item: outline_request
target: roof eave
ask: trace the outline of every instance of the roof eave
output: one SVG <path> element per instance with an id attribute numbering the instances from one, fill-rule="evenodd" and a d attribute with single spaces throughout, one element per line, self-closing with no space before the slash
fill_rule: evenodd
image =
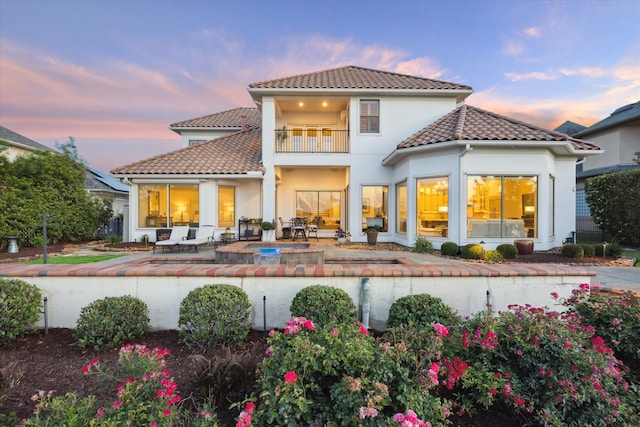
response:
<path id="1" fill-rule="evenodd" d="M 589 135 L 598 133 L 604 131 L 610 130 L 612 128 L 621 127 L 633 122 L 640 122 L 640 117 L 636 116 L 632 116 L 625 119 L 610 123 L 600 126 L 594 125 L 581 131 L 571 136 L 573 137 L 582 139 L 585 135 Z"/>
<path id="2" fill-rule="evenodd" d="M 180 131 L 209 131 L 213 130 L 228 131 L 238 131 L 242 130 L 242 126 L 228 126 L 224 127 L 210 126 L 169 126 L 169 129 L 179 134 L 180 134 Z"/>
<path id="3" fill-rule="evenodd" d="M 514 148 L 545 148 L 549 149 L 557 155 L 562 156 L 570 156 L 583 157 L 601 154 L 604 150 L 577 149 L 574 145 L 567 141 L 519 141 L 497 140 L 490 141 L 484 140 L 454 140 L 438 142 L 414 147 L 396 149 L 382 161 L 383 166 L 390 166 L 395 164 L 399 161 L 408 156 L 418 152 L 439 150 L 449 148 L 453 146 L 465 146 L 493 147 L 504 148 L 509 147 Z"/>
<path id="4" fill-rule="evenodd" d="M 112 173 L 112 176 L 121 179 L 128 181 L 143 179 L 145 180 L 158 179 L 162 180 L 173 179 L 192 179 L 196 180 L 209 179 L 263 179 L 265 175 L 260 171 L 246 171 L 248 172 L 237 174 L 174 174 L 154 174 L 132 173 L 131 174 L 125 173 Z"/>
<path id="5" fill-rule="evenodd" d="M 473 89 L 396 89 L 374 88 L 365 88 L 361 89 L 357 88 L 253 88 L 249 87 L 248 91 L 254 101 L 259 104 L 264 95 L 276 96 L 305 95 L 323 95 L 360 96 L 364 94 L 369 95 L 419 96 L 442 97 L 447 97 L 456 96 L 456 102 L 461 102 L 473 93 Z"/>

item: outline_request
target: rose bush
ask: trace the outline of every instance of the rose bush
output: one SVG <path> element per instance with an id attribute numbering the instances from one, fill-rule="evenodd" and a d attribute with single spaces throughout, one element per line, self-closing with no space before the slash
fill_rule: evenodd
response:
<path id="1" fill-rule="evenodd" d="M 498 402 L 508 406 L 515 415 L 528 422 L 541 425 L 599 425 L 603 423 L 621 426 L 638 425 L 638 389 L 627 382 L 621 363 L 601 338 L 595 334 L 595 328 L 583 324 L 576 313 L 560 313 L 526 305 L 510 307 L 509 311 L 494 317 L 486 314 L 477 316 L 465 322 L 452 332 L 456 339 L 445 341 L 451 345 L 445 352 L 455 355 L 470 365 L 459 386 L 470 392 L 471 401 L 487 407 Z"/>

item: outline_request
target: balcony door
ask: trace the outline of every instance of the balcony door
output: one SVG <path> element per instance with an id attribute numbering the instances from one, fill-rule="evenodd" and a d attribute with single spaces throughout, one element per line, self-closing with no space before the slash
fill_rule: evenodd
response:
<path id="1" fill-rule="evenodd" d="M 332 152 L 332 134 L 333 128 L 325 127 L 301 126 L 292 128 L 292 146 L 294 152 L 308 152 L 306 153 L 323 152 L 328 153 Z"/>

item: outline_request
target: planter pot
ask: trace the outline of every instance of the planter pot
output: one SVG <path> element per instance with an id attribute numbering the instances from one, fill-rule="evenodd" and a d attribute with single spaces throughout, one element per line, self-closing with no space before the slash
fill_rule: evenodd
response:
<path id="1" fill-rule="evenodd" d="M 518 254 L 522 254 L 523 255 L 532 253 L 534 249 L 534 240 L 522 239 L 520 240 L 514 240 L 514 244 L 518 250 Z"/>
<path id="2" fill-rule="evenodd" d="M 263 230 L 262 235 L 262 241 L 269 242 L 274 242 L 276 241 L 275 230 L 273 229 L 269 229 L 271 230 Z"/>
<path id="3" fill-rule="evenodd" d="M 347 239 L 345 238 L 347 237 L 338 237 L 337 240 L 339 245 L 341 245 L 345 244 Z"/>
<path id="4" fill-rule="evenodd" d="M 367 240 L 368 244 L 373 245 L 375 245 L 377 242 L 378 233 L 376 232 L 370 232 L 365 234 L 367 234 Z"/>

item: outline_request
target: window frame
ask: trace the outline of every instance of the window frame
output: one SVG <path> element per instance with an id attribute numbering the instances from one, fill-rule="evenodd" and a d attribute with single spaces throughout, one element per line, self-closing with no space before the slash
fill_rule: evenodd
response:
<path id="1" fill-rule="evenodd" d="M 359 133 L 364 134 L 380 134 L 380 99 L 359 99 Z M 375 108 L 371 107 L 375 106 Z"/>

